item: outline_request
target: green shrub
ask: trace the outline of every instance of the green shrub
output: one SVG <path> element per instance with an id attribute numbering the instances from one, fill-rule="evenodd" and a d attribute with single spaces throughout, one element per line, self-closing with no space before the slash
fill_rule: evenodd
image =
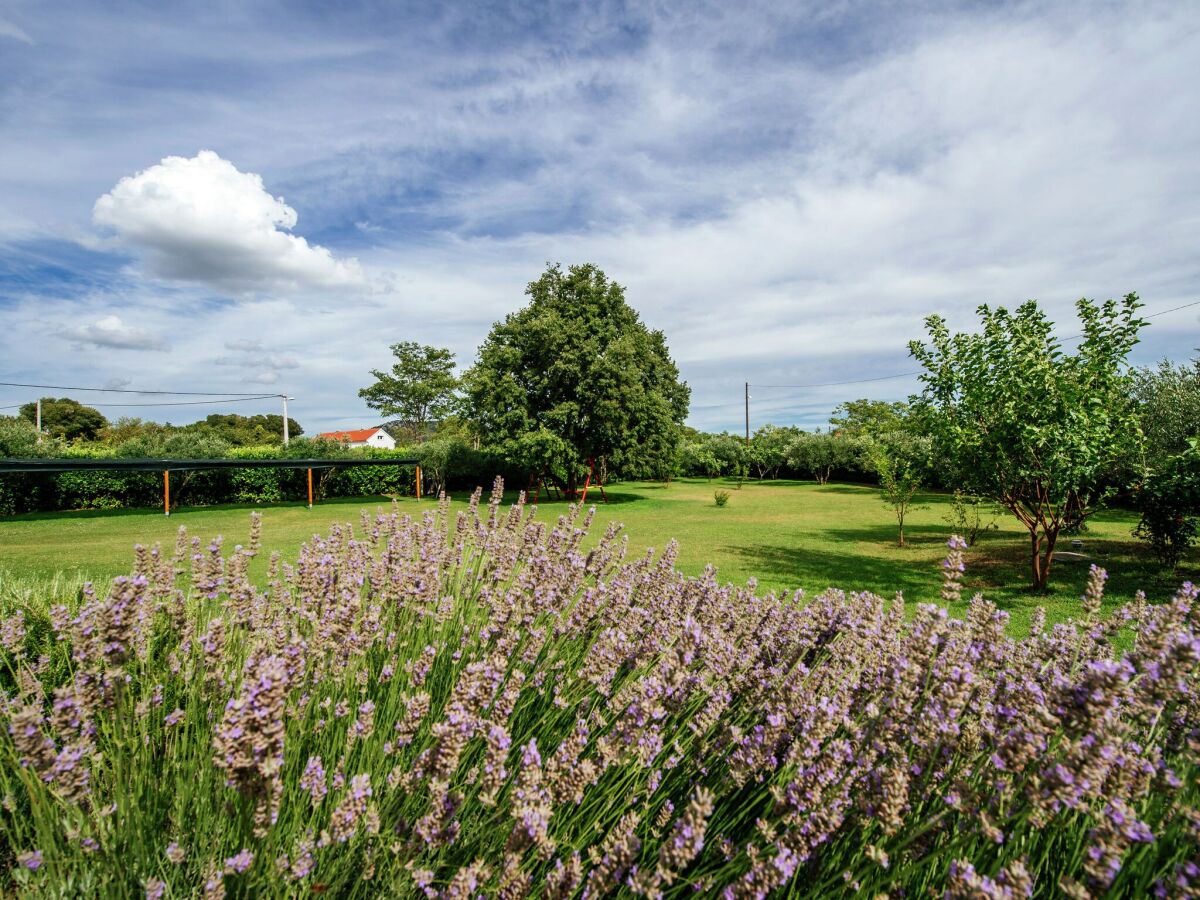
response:
<path id="1" fill-rule="evenodd" d="M 1189 450 L 1168 459 L 1160 472 L 1152 473 L 1136 491 L 1135 500 L 1141 512 L 1141 518 L 1134 533 L 1148 543 L 1159 562 L 1165 567 L 1174 568 L 1183 556 L 1195 542 L 1198 531 L 1197 516 L 1200 516 L 1200 439 L 1193 438 Z"/>
<path id="2" fill-rule="evenodd" d="M 726 490 L 716 490 L 713 495 L 715 504 L 718 507 L 722 507 L 726 506 L 731 496 L 730 492 Z"/>

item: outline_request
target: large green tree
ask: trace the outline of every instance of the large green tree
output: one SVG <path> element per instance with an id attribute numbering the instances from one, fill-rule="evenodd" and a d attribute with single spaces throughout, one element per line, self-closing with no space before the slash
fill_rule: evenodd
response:
<path id="1" fill-rule="evenodd" d="M 405 341 L 390 346 L 395 362 L 390 371 L 371 370 L 375 383 L 359 391 L 359 396 L 365 400 L 368 406 L 379 411 L 385 416 L 398 418 L 403 425 L 423 436 L 431 423 L 442 420 L 454 410 L 459 381 L 454 372 L 454 355 L 447 349 Z"/>
<path id="2" fill-rule="evenodd" d="M 938 464 L 948 469 L 955 486 L 994 499 L 1011 511 L 1030 532 L 1032 585 L 1044 589 L 1049 578 L 1057 536 L 1065 528 L 1081 525 L 1112 490 L 1112 474 L 1130 459 L 1141 459 L 1142 437 L 1135 406 L 1130 400 L 1126 360 L 1144 323 L 1135 313 L 1141 305 L 1135 293 L 1119 301 L 1109 300 L 1100 305 L 1082 298 L 1076 305 L 1084 334 L 1075 353 L 1066 353 L 1052 333 L 1054 327 L 1034 300 L 1011 311 L 980 306 L 981 332 L 951 334 L 940 315 L 925 319 L 930 343 L 910 342 L 910 352 L 924 368 L 924 394 L 913 400 L 925 430 L 933 439 Z"/>
<path id="3" fill-rule="evenodd" d="M 467 412 L 485 441 L 499 448 L 513 463 L 560 480 L 569 495 L 573 496 L 588 459 L 606 459 L 609 469 L 628 476 L 665 477 L 670 473 L 690 393 L 670 356 L 662 332 L 646 328 L 635 311 L 626 303 L 623 289 L 592 264 L 562 267 L 554 264 L 526 288 L 529 304 L 496 324 L 480 348 L 475 365 L 464 376 Z"/>
<path id="4" fill-rule="evenodd" d="M 58 398 L 46 397 L 41 399 L 41 423 L 44 432 L 68 440 L 95 440 L 103 428 L 108 424 L 106 418 L 95 408 L 86 406 L 71 398 Z M 36 403 L 31 402 L 20 406 L 19 415 L 31 422 L 36 422 Z"/>

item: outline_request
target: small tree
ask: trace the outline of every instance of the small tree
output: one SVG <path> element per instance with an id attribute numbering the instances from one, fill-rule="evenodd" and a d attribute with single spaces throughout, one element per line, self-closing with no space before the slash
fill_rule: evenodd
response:
<path id="1" fill-rule="evenodd" d="M 910 352 L 925 369 L 923 395 L 915 400 L 925 433 L 932 435 L 939 464 L 947 468 L 957 486 L 998 501 L 1021 521 L 1030 534 L 1032 582 L 1035 589 L 1044 589 L 1049 578 L 1056 540 L 1063 529 L 1081 524 L 1113 490 L 1111 475 L 1123 463 L 1141 458 L 1142 438 L 1125 371 L 1126 359 L 1144 322 L 1135 316 L 1141 302 L 1131 293 L 1119 304 L 1112 299 L 1100 305 L 1082 298 L 1076 306 L 1084 331 L 1076 354 L 1065 354 L 1051 333 L 1053 326 L 1033 300 L 1012 311 L 981 306 L 982 333 L 952 335 L 940 315 L 925 319 L 931 343 L 910 342 Z"/>
<path id="2" fill-rule="evenodd" d="M 961 536 L 970 547 L 975 545 L 981 534 L 998 528 L 994 515 L 994 507 L 985 514 L 985 500 L 977 495 L 971 494 L 955 488 L 949 510 L 944 518 L 950 528 L 952 535 Z"/>
<path id="3" fill-rule="evenodd" d="M 859 439 L 827 433 L 815 433 L 801 432 L 793 437 L 788 449 L 787 466 L 799 472 L 809 472 L 820 485 L 827 484 L 834 472 L 860 469 L 863 463 L 864 443 Z"/>
<path id="4" fill-rule="evenodd" d="M 925 455 L 915 441 L 887 440 L 876 440 L 869 443 L 867 453 L 870 464 L 879 477 L 879 484 L 883 501 L 891 508 L 896 516 L 899 528 L 898 539 L 899 546 L 905 546 L 904 523 L 914 499 L 923 484 L 925 469 Z"/>
<path id="5" fill-rule="evenodd" d="M 1149 543 L 1160 564 L 1173 569 L 1195 541 L 1198 529 L 1197 517 L 1200 513 L 1200 439 L 1192 438 L 1188 450 L 1169 458 L 1158 471 L 1152 472 L 1135 492 L 1136 503 L 1142 513 L 1134 534 Z"/>
<path id="6" fill-rule="evenodd" d="M 753 434 L 748 451 L 749 461 L 757 471 L 759 479 L 768 478 L 776 479 L 781 468 L 787 464 L 789 450 L 799 430 L 794 427 L 781 427 L 768 424 L 761 427 Z"/>
<path id="7" fill-rule="evenodd" d="M 357 392 L 370 408 L 377 410 L 385 416 L 396 417 L 423 439 L 430 423 L 442 419 L 452 411 L 459 382 L 454 373 L 454 356 L 448 349 L 440 348 L 407 341 L 391 345 L 391 351 L 396 360 L 390 372 L 370 370 L 377 382 Z"/>

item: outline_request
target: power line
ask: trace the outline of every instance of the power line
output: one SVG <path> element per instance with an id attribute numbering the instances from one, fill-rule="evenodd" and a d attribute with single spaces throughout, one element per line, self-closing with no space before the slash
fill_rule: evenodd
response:
<path id="1" fill-rule="evenodd" d="M 235 398 L 194 401 L 161 402 L 141 403 L 108 403 L 104 402 L 89 404 L 93 407 L 114 407 L 118 408 L 133 407 L 151 407 L 205 405 L 241 402 L 251 402 L 261 400 L 273 400 L 278 399 L 279 395 L 269 394 L 256 396 L 240 396 Z M 0 407 L 0 409 L 16 409 L 27 404 L 16 404 L 11 406 Z"/>
<path id="2" fill-rule="evenodd" d="M 849 385 L 891 380 L 920 374 L 920 372 L 909 372 L 871 378 L 833 382 L 795 385 L 775 384 L 752 384 L 752 387 L 761 388 L 804 389 Z"/>
<path id="3" fill-rule="evenodd" d="M 207 405 L 240 402 L 251 402 L 261 400 L 278 400 L 281 395 L 275 394 L 255 396 L 239 396 L 234 398 L 191 401 L 136 403 L 95 403 L 90 405 L 96 407 L 114 407 L 118 408 L 135 407 L 151 407 L 203 405 Z"/>
<path id="4" fill-rule="evenodd" d="M 1200 305 L 1200 299 L 1174 308 L 1147 315 L 1143 318 L 1152 318 L 1195 306 Z"/>
<path id="5" fill-rule="evenodd" d="M 916 376 L 922 374 L 921 370 L 870 378 L 824 383 L 802 384 L 753 384 L 752 386 L 758 388 L 793 389 L 808 389 L 869 383 Z M 1147 319 L 1153 318 L 1193 307 L 1200 306 L 1200 299 L 1173 308 L 1142 316 Z M 1068 341 L 1083 337 L 1082 333 L 1063 338 L 1062 341 Z"/>
<path id="6" fill-rule="evenodd" d="M 0 386 L 7 387 L 18 387 L 73 391 L 120 393 L 129 393 L 149 395 L 228 397 L 243 397 L 257 399 L 264 395 L 234 392 L 167 391 L 161 390 L 143 390 L 119 388 L 74 387 L 54 385 L 0 382 Z M 273 397 L 279 397 L 278 393 L 264 396 Z"/>

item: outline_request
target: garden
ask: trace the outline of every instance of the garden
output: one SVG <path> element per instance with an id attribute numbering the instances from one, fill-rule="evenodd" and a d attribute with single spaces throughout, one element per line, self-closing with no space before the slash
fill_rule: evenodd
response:
<path id="1" fill-rule="evenodd" d="M 660 333 L 647 329 L 596 267 L 551 268 L 529 287 L 529 305 L 496 325 L 461 380 L 439 348 L 394 344 L 397 365 L 361 394 L 419 447 L 436 495 L 418 500 L 385 465 L 359 483 L 327 482 L 312 510 L 283 482 L 198 473 L 187 503 L 166 518 L 126 487 L 53 478 L 7 483 L 11 514 L 0 521 L 0 674 L 5 700 L 0 748 L 0 857 L 6 893 L 32 896 L 517 898 L 859 896 L 883 897 L 1194 896 L 1200 891 L 1200 647 L 1195 526 L 1199 454 L 1187 405 L 1200 383 L 1184 366 L 1130 372 L 1125 361 L 1141 327 L 1137 298 L 1079 305 L 1082 343 L 1066 354 L 1035 302 L 1012 311 L 982 308 L 979 334 L 952 334 L 936 316 L 909 350 L 925 371 L 922 394 L 905 402 L 850 401 L 820 434 L 770 425 L 742 438 L 685 429 L 689 398 Z M 312 453 L 312 444 L 263 451 L 205 430 L 99 426 L 90 441 L 35 435 L 18 422 L 0 429 L 6 455 L 200 453 Z"/>

